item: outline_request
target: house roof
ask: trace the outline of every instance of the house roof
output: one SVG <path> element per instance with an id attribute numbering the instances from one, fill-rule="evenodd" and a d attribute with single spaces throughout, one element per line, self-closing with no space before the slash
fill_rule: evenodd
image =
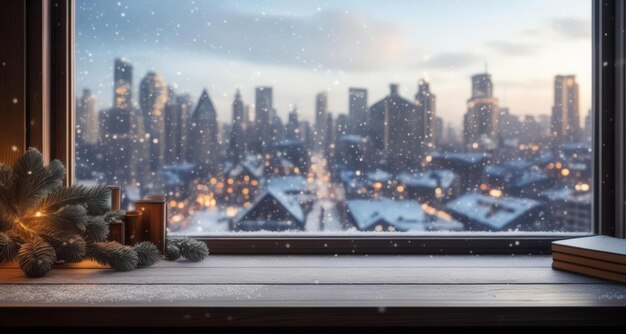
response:
<path id="1" fill-rule="evenodd" d="M 255 198 L 254 202 L 247 209 L 243 210 L 235 217 L 235 221 L 240 222 L 261 203 L 262 203 L 265 198 L 274 198 L 278 204 L 286 210 L 296 219 L 299 224 L 304 224 L 305 220 L 305 214 L 297 199 L 277 189 L 270 187 L 265 189 L 265 191 Z"/>
<path id="2" fill-rule="evenodd" d="M 531 210 L 539 206 L 541 203 L 532 199 L 511 197 L 494 198 L 477 193 L 468 193 L 450 202 L 446 205 L 446 209 L 453 213 L 467 218 L 476 223 L 485 225 L 495 230 L 501 230 L 518 219 Z"/>
<path id="3" fill-rule="evenodd" d="M 402 184 L 413 187 L 432 188 L 440 187 L 445 189 L 450 187 L 454 181 L 456 177 L 455 173 L 449 170 L 431 170 L 413 174 L 412 173 L 404 172 L 398 175 L 397 178 Z"/>

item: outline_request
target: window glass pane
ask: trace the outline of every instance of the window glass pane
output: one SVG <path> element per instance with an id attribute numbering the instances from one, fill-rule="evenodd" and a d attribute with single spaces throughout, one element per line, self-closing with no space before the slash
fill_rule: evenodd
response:
<path id="1" fill-rule="evenodd" d="M 418 233 L 458 231 L 582 232 L 591 231 L 591 1 L 587 0 L 422 0 L 262 1 L 140 0 L 110 1 L 76 0 L 76 170 L 78 182 L 122 185 L 125 209 L 148 194 L 166 194 L 171 232 L 210 234 L 239 232 L 374 233 Z"/>

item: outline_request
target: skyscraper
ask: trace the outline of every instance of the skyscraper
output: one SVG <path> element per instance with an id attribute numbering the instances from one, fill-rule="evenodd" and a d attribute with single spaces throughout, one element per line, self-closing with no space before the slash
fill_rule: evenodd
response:
<path id="1" fill-rule="evenodd" d="M 165 164 L 178 164 L 184 162 L 186 158 L 186 152 L 185 152 L 188 127 L 188 122 L 192 107 L 193 102 L 189 94 L 176 94 L 172 89 L 168 95 L 168 101 L 165 107 L 165 141 L 166 153 Z"/>
<path id="2" fill-rule="evenodd" d="M 98 115 L 96 108 L 96 98 L 89 89 L 84 89 L 81 97 L 77 99 L 76 108 L 76 118 L 78 131 L 80 131 L 77 137 L 77 142 L 92 145 L 97 144 L 99 138 Z"/>
<path id="3" fill-rule="evenodd" d="M 236 163 L 244 157 L 246 150 L 245 121 L 245 108 L 239 90 L 237 90 L 232 106 L 232 115 L 231 130 L 229 144 L 229 159 Z"/>
<path id="4" fill-rule="evenodd" d="M 365 136 L 368 131 L 367 121 L 368 109 L 367 103 L 368 97 L 367 89 L 357 88 L 349 88 L 349 123 L 348 130 L 350 133 Z"/>
<path id="5" fill-rule="evenodd" d="M 423 120 L 424 116 L 414 102 L 402 98 L 399 94 L 397 84 L 391 84 L 389 95 L 372 106 L 369 112 L 370 137 L 373 153 L 380 155 L 376 159 L 385 159 L 389 168 L 395 172 L 403 170 L 414 171 L 418 169 L 425 154 L 425 142 L 426 134 Z"/>
<path id="6" fill-rule="evenodd" d="M 325 145 L 327 142 L 326 133 L 327 135 L 328 121 L 327 111 L 328 105 L 328 96 L 327 92 L 321 92 L 316 95 L 315 104 L 315 144 L 316 148 L 320 151 L 324 151 L 326 149 Z"/>
<path id="7" fill-rule="evenodd" d="M 298 113 L 296 107 L 294 107 L 288 116 L 288 122 L 286 128 L 286 138 L 292 140 L 302 140 L 302 138 L 300 132 L 300 124 L 298 118 Z"/>
<path id="8" fill-rule="evenodd" d="M 131 64 L 117 57 L 114 62 L 114 97 L 113 106 L 117 108 L 127 109 L 132 107 L 132 76 L 133 68 Z"/>
<path id="9" fill-rule="evenodd" d="M 579 89 L 575 75 L 556 75 L 554 83 L 554 105 L 552 109 L 551 122 L 551 126 L 552 142 L 555 147 L 565 143 L 569 143 L 577 141 L 580 137 L 579 102 Z"/>
<path id="10" fill-rule="evenodd" d="M 258 152 L 268 152 L 272 144 L 271 121 L 271 115 L 273 108 L 273 93 L 271 87 L 256 87 L 255 98 L 255 122 L 256 126 L 255 147 Z"/>
<path id="11" fill-rule="evenodd" d="M 423 79 L 418 82 L 418 91 L 415 97 L 416 102 L 420 111 L 423 116 L 423 125 L 426 135 L 425 140 L 427 148 L 434 148 L 436 141 L 435 135 L 436 133 L 436 97 L 430 90 L 430 83 Z"/>
<path id="12" fill-rule="evenodd" d="M 148 141 L 149 165 L 150 171 L 154 173 L 159 171 L 164 166 L 166 148 L 165 137 L 165 105 L 168 100 L 168 89 L 162 77 L 154 72 L 148 72 L 145 77 L 141 80 L 139 89 L 140 107 L 142 113 L 144 124 L 144 130 Z"/>
<path id="13" fill-rule="evenodd" d="M 100 113 L 100 132 L 103 156 L 106 163 L 105 175 L 108 183 L 128 186 L 134 185 L 136 181 L 142 181 L 141 177 L 145 174 L 144 169 L 147 164 L 144 143 L 143 120 L 141 113 L 132 106 L 132 65 L 116 58 L 114 69 L 114 103 L 113 107 Z"/>
<path id="14" fill-rule="evenodd" d="M 211 172 L 215 171 L 219 162 L 217 158 L 217 154 L 219 149 L 218 144 L 218 134 L 217 113 L 206 89 L 203 91 L 195 109 L 191 116 L 190 123 L 189 135 L 187 143 L 187 154 L 188 160 L 195 163 L 206 172 Z"/>
<path id="15" fill-rule="evenodd" d="M 467 149 L 481 149 L 490 148 L 498 144 L 499 128 L 499 111 L 498 100 L 493 97 L 493 85 L 490 74 L 486 73 L 472 76 L 472 97 L 467 101 L 468 110 L 464 117 L 464 144 Z"/>

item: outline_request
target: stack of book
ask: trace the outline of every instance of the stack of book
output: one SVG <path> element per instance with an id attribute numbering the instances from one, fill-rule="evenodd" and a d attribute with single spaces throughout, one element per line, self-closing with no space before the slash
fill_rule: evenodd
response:
<path id="1" fill-rule="evenodd" d="M 552 249 L 553 259 L 552 268 L 565 271 L 611 280 L 626 283 L 626 240 L 603 236 L 594 236 L 574 239 L 556 241 L 552 243 Z"/>

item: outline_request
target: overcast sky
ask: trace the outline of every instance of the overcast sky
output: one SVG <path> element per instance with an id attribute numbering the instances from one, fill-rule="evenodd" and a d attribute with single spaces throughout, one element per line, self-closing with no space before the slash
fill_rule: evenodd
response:
<path id="1" fill-rule="evenodd" d="M 99 0 L 77 0 L 76 94 L 89 87 L 97 96 L 99 109 L 111 106 L 113 61 L 118 56 L 134 64 L 134 96 L 138 96 L 137 86 L 147 71 L 155 71 L 180 92 L 189 92 L 195 99 L 206 87 L 217 108 L 220 121 L 229 121 L 234 93 L 240 87 L 245 104 L 254 105 L 254 86 L 274 86 L 274 105 L 283 121 L 292 106 L 297 105 L 301 119 L 313 120 L 315 93 L 329 91 L 329 108 L 332 113 L 348 112 L 348 87 L 368 88 L 370 105 L 388 94 L 388 83 L 399 83 L 401 95 L 410 99 L 414 96 L 419 78 L 427 78 L 437 98 L 438 115 L 456 126 L 460 125 L 471 90 L 470 75 L 484 72 L 486 64 L 493 77 L 497 98 L 515 114 L 550 114 L 553 97 L 553 79 L 556 74 L 577 74 L 581 95 L 581 118 L 588 113 L 591 97 L 591 0 L 345 0 L 336 1 L 294 0 L 265 1 L 139 0 L 111 1 Z"/>

